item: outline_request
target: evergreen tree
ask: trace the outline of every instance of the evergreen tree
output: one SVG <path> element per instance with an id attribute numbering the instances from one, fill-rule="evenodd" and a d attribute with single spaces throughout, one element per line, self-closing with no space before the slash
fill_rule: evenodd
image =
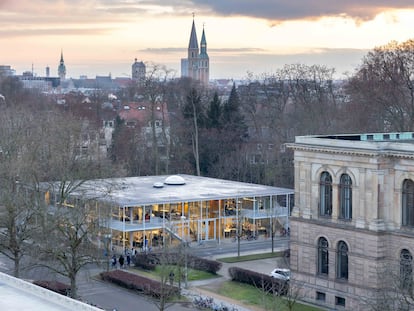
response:
<path id="1" fill-rule="evenodd" d="M 207 128 L 217 128 L 217 129 L 221 128 L 222 124 L 221 125 L 222 105 L 217 92 L 215 92 L 212 100 L 208 108 L 207 115 Z"/>
<path id="2" fill-rule="evenodd" d="M 240 106 L 241 106 L 239 97 L 234 83 L 228 100 L 224 103 L 222 116 L 223 124 L 225 130 L 231 132 L 233 137 L 239 137 L 239 141 L 246 137 L 247 133 L 247 127 L 244 120 L 244 117 L 241 112 Z"/>

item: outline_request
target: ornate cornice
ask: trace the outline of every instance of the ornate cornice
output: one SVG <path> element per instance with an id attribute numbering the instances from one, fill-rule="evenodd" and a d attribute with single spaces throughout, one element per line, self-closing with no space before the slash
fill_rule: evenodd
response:
<path id="1" fill-rule="evenodd" d="M 414 153 L 410 152 L 406 152 L 389 149 L 372 150 L 368 149 L 351 148 L 343 146 L 339 147 L 334 147 L 318 145 L 302 144 L 294 143 L 290 143 L 285 146 L 295 151 L 303 151 L 316 153 L 337 154 L 341 155 L 358 156 L 376 158 L 374 157 L 397 158 L 414 159 Z"/>

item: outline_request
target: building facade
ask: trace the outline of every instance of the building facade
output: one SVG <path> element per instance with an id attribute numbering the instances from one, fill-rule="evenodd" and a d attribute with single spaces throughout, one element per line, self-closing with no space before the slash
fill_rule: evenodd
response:
<path id="1" fill-rule="evenodd" d="M 324 136 L 306 136 L 296 137 L 295 142 L 288 146 L 294 150 L 295 172 L 295 203 L 290 221 L 291 233 L 291 257 L 292 283 L 304 299 L 328 308 L 338 310 L 412 310 L 413 271 L 414 237 L 414 133 L 388 133 L 384 134 L 338 135 Z"/>
<path id="2" fill-rule="evenodd" d="M 94 180 L 84 182 L 71 194 L 66 203 L 70 208 L 80 204 L 90 209 L 90 215 L 99 215 L 102 228 L 101 237 L 110 235 L 112 246 L 125 250 L 130 248 L 143 249 L 160 246 L 164 244 L 183 241 L 200 243 L 213 240 L 219 244 L 224 239 L 230 239 L 238 235 L 242 238 L 249 236 L 259 237 L 281 232 L 282 228 L 287 230 L 289 225 L 289 208 L 293 200 L 293 190 L 253 184 L 189 175 L 172 175 L 170 176 L 147 176 Z M 60 185 L 45 184 L 45 197 L 51 206 L 58 200 Z"/>
<path id="3" fill-rule="evenodd" d="M 193 20 L 188 47 L 187 58 L 181 60 L 181 70 L 182 76 L 186 76 L 199 81 L 204 85 L 208 85 L 209 81 L 209 57 L 207 51 L 207 43 L 205 34 L 204 27 L 203 28 L 202 36 L 199 47 L 194 19 Z"/>
<path id="4" fill-rule="evenodd" d="M 140 84 L 144 82 L 145 80 L 146 71 L 146 67 L 144 63 L 141 60 L 139 63 L 136 57 L 135 60 L 131 67 L 132 73 L 132 80 Z"/>

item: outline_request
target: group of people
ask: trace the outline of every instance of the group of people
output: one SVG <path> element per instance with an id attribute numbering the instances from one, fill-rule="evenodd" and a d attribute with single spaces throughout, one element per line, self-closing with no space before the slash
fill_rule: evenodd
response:
<path id="1" fill-rule="evenodd" d="M 125 257 L 121 254 L 118 259 L 114 253 L 111 260 L 112 268 L 117 268 L 117 264 L 119 264 L 119 268 L 123 269 L 124 268 L 129 267 L 131 263 L 131 255 L 128 251 L 125 256 Z"/>

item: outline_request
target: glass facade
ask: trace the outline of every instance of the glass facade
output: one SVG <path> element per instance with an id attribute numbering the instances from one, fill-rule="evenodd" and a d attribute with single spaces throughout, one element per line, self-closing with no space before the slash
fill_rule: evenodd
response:
<path id="1" fill-rule="evenodd" d="M 242 239 L 252 237 L 265 237 L 287 231 L 289 226 L 288 221 L 289 205 L 281 206 L 280 202 L 287 204 L 293 200 L 290 193 L 282 199 L 276 196 L 233 198 L 221 200 L 196 201 L 192 202 L 176 202 L 138 206 L 117 206 L 112 208 L 112 216 L 108 226 L 112 233 L 112 244 L 127 248 L 147 249 L 161 246 L 165 243 L 172 243 L 185 241 L 189 242 L 218 241 L 239 236 Z"/>

